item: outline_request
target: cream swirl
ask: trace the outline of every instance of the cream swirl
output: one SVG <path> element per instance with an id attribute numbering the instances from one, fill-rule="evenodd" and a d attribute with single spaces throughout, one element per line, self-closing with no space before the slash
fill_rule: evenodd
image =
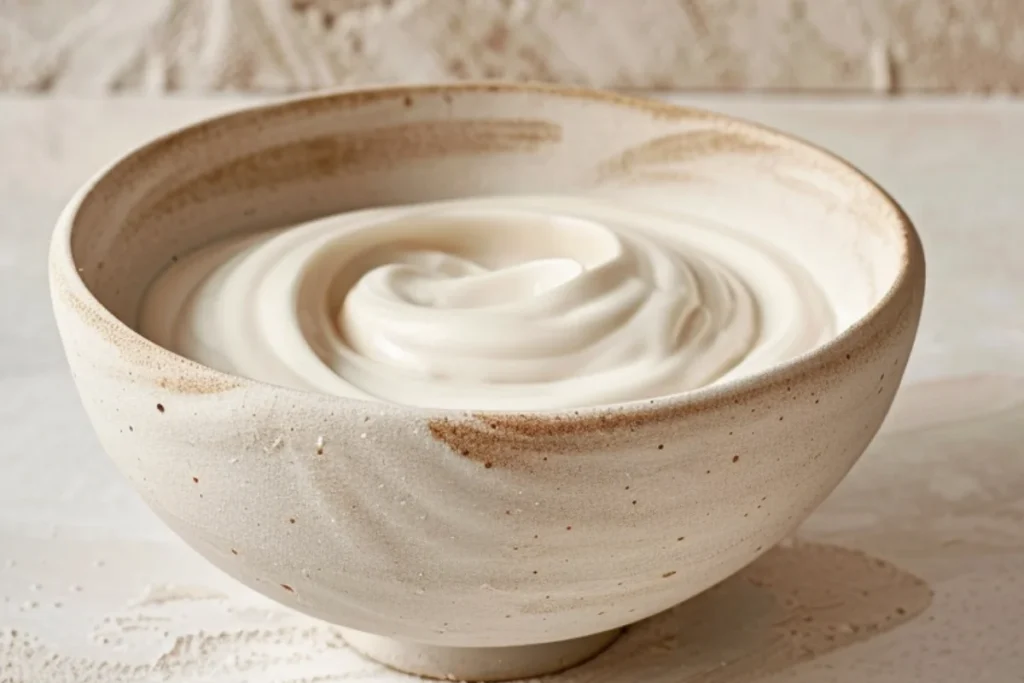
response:
<path id="1" fill-rule="evenodd" d="M 468 200 L 351 212 L 288 229 L 220 242 L 190 254 L 166 270 L 147 293 L 140 313 L 140 332 L 158 344 L 217 369 L 281 385 L 353 397 L 433 407 L 499 410 L 537 410 L 614 403 L 680 392 L 761 369 L 809 350 L 833 335 L 833 315 L 823 292 L 794 260 L 749 236 L 616 201 L 587 197 L 510 197 Z"/>

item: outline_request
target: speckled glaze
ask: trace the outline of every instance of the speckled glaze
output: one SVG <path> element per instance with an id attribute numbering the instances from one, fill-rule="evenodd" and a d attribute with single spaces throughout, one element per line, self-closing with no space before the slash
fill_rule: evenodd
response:
<path id="1" fill-rule="evenodd" d="M 347 628 L 354 646 L 392 666 L 427 675 L 482 680 L 534 675 L 572 665 L 606 647 L 617 629 L 681 602 L 742 568 L 795 528 L 841 480 L 879 428 L 897 389 L 915 336 L 924 290 L 924 260 L 918 238 L 901 210 L 863 175 L 822 151 L 777 133 L 713 114 L 604 93 L 543 86 L 465 84 L 334 93 L 278 103 L 207 121 L 156 140 L 115 163 L 78 192 L 57 224 L 50 255 L 51 288 L 57 321 L 82 401 L 107 452 L 156 512 L 193 547 L 233 577 L 286 605 Z M 216 372 L 153 345 L 132 330 L 142 292 L 157 272 L 181 253 L 229 233 L 267 228 L 364 206 L 499 193 L 582 190 L 604 183 L 657 182 L 697 188 L 713 174 L 721 192 L 739 192 L 719 179 L 733 177 L 786 200 L 779 205 L 864 263 L 883 286 L 865 316 L 826 346 L 755 377 L 681 395 L 628 404 L 557 413 L 473 414 L 368 402 L 290 390 Z"/>

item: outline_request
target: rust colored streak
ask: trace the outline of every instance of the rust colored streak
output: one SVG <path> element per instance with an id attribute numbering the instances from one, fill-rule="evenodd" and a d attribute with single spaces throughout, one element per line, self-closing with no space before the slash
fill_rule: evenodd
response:
<path id="1" fill-rule="evenodd" d="M 179 394 L 211 394 L 225 392 L 240 386 L 239 381 L 226 376 L 222 377 L 212 376 L 199 376 L 199 374 L 168 374 L 157 378 L 156 383 L 160 388 Z"/>
<path id="2" fill-rule="evenodd" d="M 73 311 L 84 324 L 92 329 L 106 341 L 121 350 L 129 340 L 126 326 L 119 324 L 112 316 L 104 316 L 97 310 L 95 306 L 83 300 L 69 287 L 67 282 L 62 277 L 58 276 L 53 278 L 52 284 L 54 293 L 59 301 Z"/>
<path id="3" fill-rule="evenodd" d="M 246 155 L 191 179 L 183 185 L 169 192 L 142 215 L 133 216 L 132 226 L 139 229 L 155 216 L 172 212 L 182 204 L 198 203 L 227 194 L 264 189 L 294 182 L 296 178 L 328 177 L 341 173 L 380 170 L 417 160 L 455 156 L 536 151 L 561 140 L 562 130 L 558 124 L 542 120 L 510 119 L 464 119 L 416 122 L 312 138 Z"/>
<path id="4" fill-rule="evenodd" d="M 635 435 L 628 427 L 637 427 L 647 419 L 638 412 L 630 413 L 623 412 L 591 416 L 577 416 L 569 417 L 530 415 L 498 415 L 480 414 L 464 419 L 437 418 L 427 423 L 432 436 L 463 456 L 480 463 L 483 468 L 526 469 L 545 460 L 548 454 L 592 453 L 617 445 Z"/>
<path id="5" fill-rule="evenodd" d="M 598 178 L 602 180 L 628 176 L 638 169 L 661 164 L 684 163 L 706 157 L 731 153 L 744 153 L 773 151 L 777 148 L 763 141 L 737 132 L 708 129 L 704 129 L 671 134 L 648 140 L 600 163 L 597 168 Z"/>
<path id="6" fill-rule="evenodd" d="M 614 179 L 627 186 L 632 185 L 666 185 L 692 183 L 701 180 L 703 176 L 690 172 L 674 169 L 651 168 L 642 170 L 636 169 L 628 175 L 614 176 Z M 601 180 L 611 180 L 613 176 L 602 176 Z"/>
<path id="7" fill-rule="evenodd" d="M 614 409 L 582 415 L 498 414 L 480 413 L 465 419 L 440 418 L 429 421 L 429 428 L 433 436 L 464 456 L 493 467 L 508 467 L 510 456 L 526 453 L 545 454 L 593 453 L 635 440 L 637 429 L 648 424 L 655 424 L 689 412 L 685 406 L 670 412 L 657 406 L 628 409 Z"/>
<path id="8" fill-rule="evenodd" d="M 163 352 L 109 314 L 105 315 L 97 309 L 98 305 L 82 300 L 61 277 L 56 277 L 52 285 L 59 301 L 73 311 L 80 321 L 95 332 L 106 342 L 115 348 L 126 362 L 136 371 L 130 381 L 151 381 L 157 386 L 170 392 L 180 394 L 211 394 L 229 391 L 242 385 L 240 379 L 217 373 L 189 360 Z M 165 354 L 166 359 L 157 357 Z"/>

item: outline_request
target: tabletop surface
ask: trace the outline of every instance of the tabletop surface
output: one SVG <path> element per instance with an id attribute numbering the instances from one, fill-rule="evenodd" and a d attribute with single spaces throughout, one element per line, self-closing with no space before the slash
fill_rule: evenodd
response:
<path id="1" fill-rule="evenodd" d="M 929 265 L 925 315 L 906 379 L 883 430 L 848 477 L 792 539 L 710 592 L 630 630 L 614 647 L 587 665 L 547 680 L 553 683 L 808 682 L 871 683 L 1011 683 L 1024 681 L 1024 372 L 1024 106 L 1003 101 L 779 99 L 687 97 L 686 102 L 767 123 L 833 149 L 871 174 L 903 204 L 921 232 Z M 50 313 L 45 264 L 50 229 L 74 189 L 120 152 L 172 127 L 254 101 L 223 97 L 206 99 L 0 99 L 0 683 L 130 682 L 213 683 L 386 683 L 417 680 L 383 669 L 348 650 L 331 627 L 265 600 L 213 569 L 162 526 L 103 455 L 74 392 Z"/>

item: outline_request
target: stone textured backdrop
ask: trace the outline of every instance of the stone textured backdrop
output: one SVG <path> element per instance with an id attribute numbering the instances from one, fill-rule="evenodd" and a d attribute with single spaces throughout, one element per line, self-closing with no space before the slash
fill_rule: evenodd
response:
<path id="1" fill-rule="evenodd" d="M 1020 0 L 0 0 L 0 89 L 101 94 L 113 92 L 217 91 L 222 90 L 270 92 L 373 83 L 492 78 L 567 82 L 605 87 L 675 89 L 896 92 L 907 91 L 1024 92 L 1024 3 Z"/>

